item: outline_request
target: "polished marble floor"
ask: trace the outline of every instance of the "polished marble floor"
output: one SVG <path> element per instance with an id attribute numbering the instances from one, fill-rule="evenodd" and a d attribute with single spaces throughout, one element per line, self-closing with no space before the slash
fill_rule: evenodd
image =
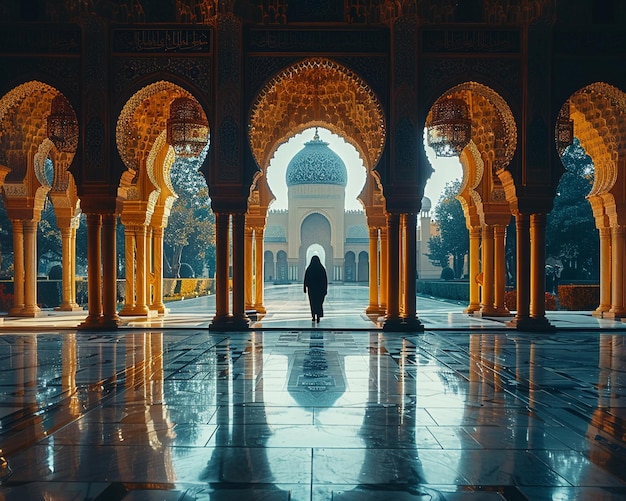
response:
<path id="1" fill-rule="evenodd" d="M 550 334 L 525 334 L 492 325 L 452 328 L 441 323 L 420 333 L 388 333 L 375 328 L 339 328 L 340 308 L 331 305 L 320 326 L 262 329 L 238 333 L 220 333 L 186 323 L 103 332 L 88 332 L 42 325 L 38 330 L 12 329 L 8 318 L 0 333 L 0 446 L 5 463 L 0 464 L 0 500 L 181 500 L 495 500 L 626 500 L 626 339 L 623 327 L 560 329 Z M 285 300 L 284 311 L 299 309 Z M 343 314 L 361 315 L 352 307 Z"/>

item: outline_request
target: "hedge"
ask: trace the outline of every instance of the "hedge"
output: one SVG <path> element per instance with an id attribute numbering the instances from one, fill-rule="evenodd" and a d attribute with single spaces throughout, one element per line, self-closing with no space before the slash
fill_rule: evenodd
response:
<path id="1" fill-rule="evenodd" d="M 516 290 L 510 290 L 505 292 L 504 302 L 507 309 L 517 311 L 517 301 Z M 553 311 L 557 310 L 556 297 L 547 291 L 545 294 L 545 301 L 544 305 L 546 311 Z"/>
<path id="2" fill-rule="evenodd" d="M 600 302 L 600 287 L 597 285 L 558 285 L 558 295 L 561 309 L 572 311 L 584 311 L 595 310 L 598 306 Z"/>
<path id="3" fill-rule="evenodd" d="M 469 281 L 438 281 L 416 280 L 416 289 L 418 293 L 435 297 L 460 301 L 469 301 Z"/>

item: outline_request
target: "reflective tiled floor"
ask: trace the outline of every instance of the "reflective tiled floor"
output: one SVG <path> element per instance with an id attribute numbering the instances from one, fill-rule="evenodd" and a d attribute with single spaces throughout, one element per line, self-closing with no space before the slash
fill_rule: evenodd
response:
<path id="1" fill-rule="evenodd" d="M 109 332 L 75 331 L 85 313 L 61 314 L 50 312 L 37 319 L 3 317 L 0 326 L 0 447 L 6 463 L 0 462 L 0 500 L 182 500 L 499 500 L 626 500 L 626 353 L 624 345 L 626 323 L 595 319 L 587 313 L 550 313 L 549 319 L 559 330 L 550 334 L 524 334 L 505 328 L 506 318 L 476 318 L 461 314 L 461 306 L 418 297 L 418 312 L 426 330 L 422 333 L 391 334 L 381 331 L 379 320 L 362 314 L 368 297 L 366 287 L 332 287 L 320 327 L 311 324 L 301 286 L 267 287 L 268 314 L 254 322 L 255 330 L 243 333 L 221 333 L 207 330 L 214 311 L 214 297 L 172 302 L 169 316 L 147 319 L 127 318 L 120 330 Z"/>
<path id="2" fill-rule="evenodd" d="M 86 333 L 69 330 L 36 334 L 3 332 L 0 336 L 0 446 L 9 466 L 0 467 L 2 500 L 398 500 L 609 500 L 626 499 L 626 350 L 623 333 L 610 331 L 531 334 L 492 330 L 430 330 L 417 334 L 315 329 L 221 333 L 185 328 Z"/>

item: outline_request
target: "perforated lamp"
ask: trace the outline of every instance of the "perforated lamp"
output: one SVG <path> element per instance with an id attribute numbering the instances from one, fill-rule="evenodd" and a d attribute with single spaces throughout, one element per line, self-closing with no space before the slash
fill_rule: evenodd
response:
<path id="1" fill-rule="evenodd" d="M 427 129 L 427 144 L 432 147 L 438 157 L 448 157 L 459 156 L 464 148 L 471 141 L 471 120 L 469 114 L 469 108 L 464 100 L 456 98 L 447 97 L 438 101 L 433 105 L 432 112 L 432 120 Z"/>
<path id="2" fill-rule="evenodd" d="M 76 151 L 78 143 L 78 123 L 74 112 L 69 103 L 64 96 L 59 94 L 52 99 L 51 106 L 51 112 L 47 119 L 47 136 L 54 144 L 59 151 L 66 152 L 71 152 Z"/>
<path id="3" fill-rule="evenodd" d="M 174 99 L 170 106 L 170 117 L 167 121 L 167 141 L 173 148 L 177 156 L 186 158 L 198 156 L 204 148 L 208 140 L 208 122 L 204 116 L 201 107 L 194 99 L 184 97 Z"/>

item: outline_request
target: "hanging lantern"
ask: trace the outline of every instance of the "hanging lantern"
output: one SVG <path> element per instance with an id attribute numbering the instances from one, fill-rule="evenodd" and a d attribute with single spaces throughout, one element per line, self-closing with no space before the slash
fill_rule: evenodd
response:
<path id="1" fill-rule="evenodd" d="M 177 98 L 170 104 L 170 117 L 167 121 L 167 141 L 173 148 L 177 156 L 186 158 L 199 156 L 206 145 L 208 140 L 208 122 L 204 116 L 201 108 L 195 100 L 185 97 Z"/>
<path id="2" fill-rule="evenodd" d="M 69 103 L 63 95 L 59 94 L 52 99 L 51 106 L 51 112 L 47 119 L 47 136 L 54 144 L 59 151 L 66 152 L 73 152 L 77 150 L 79 132 L 78 129 L 78 123 L 74 112 Z"/>
<path id="3" fill-rule="evenodd" d="M 459 156 L 464 148 L 471 141 L 471 120 L 469 114 L 469 108 L 463 99 L 453 98 L 448 97 L 439 100 L 435 103 L 432 109 L 432 120 L 427 129 L 427 144 L 432 147 L 438 157 L 446 157 Z"/>
<path id="4" fill-rule="evenodd" d="M 557 119 L 555 135 L 556 135 L 556 142 L 559 155 L 562 155 L 567 147 L 573 144 L 574 136 L 574 125 L 573 120 L 570 119 L 570 111 L 569 102 L 564 105 L 559 114 Z"/>

